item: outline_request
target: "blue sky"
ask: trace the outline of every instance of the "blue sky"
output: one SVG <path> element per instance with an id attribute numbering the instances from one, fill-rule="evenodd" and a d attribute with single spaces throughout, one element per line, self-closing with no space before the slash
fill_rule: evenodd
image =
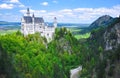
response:
<path id="1" fill-rule="evenodd" d="M 67 23 L 90 23 L 97 19 L 99 17 L 103 15 L 109 15 L 113 17 L 116 17 L 120 15 L 120 0 L 0 0 L 0 21 L 21 22 L 20 21 L 23 15 L 25 15 L 26 11 L 27 6 L 28 7 L 30 8 L 31 16 L 33 13 L 38 17 L 43 17 L 46 22 L 52 22 L 54 17 L 57 17 L 58 22 Z"/>

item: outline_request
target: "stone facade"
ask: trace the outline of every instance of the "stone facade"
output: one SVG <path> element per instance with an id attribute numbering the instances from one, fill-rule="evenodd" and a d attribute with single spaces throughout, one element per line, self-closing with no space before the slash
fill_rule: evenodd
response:
<path id="1" fill-rule="evenodd" d="M 41 17 L 35 17 L 34 14 L 31 16 L 30 17 L 30 12 L 28 7 L 26 15 L 27 13 L 27 15 L 22 17 L 21 24 L 21 31 L 24 35 L 25 36 L 29 34 L 33 34 L 37 32 L 39 32 L 41 36 L 47 37 L 45 38 L 49 41 L 51 41 L 53 37 L 55 32 L 55 28 L 57 27 L 57 21 L 56 17 L 54 17 L 54 21 L 53 26 L 49 26 L 46 24 L 45 23 L 43 18 Z"/>

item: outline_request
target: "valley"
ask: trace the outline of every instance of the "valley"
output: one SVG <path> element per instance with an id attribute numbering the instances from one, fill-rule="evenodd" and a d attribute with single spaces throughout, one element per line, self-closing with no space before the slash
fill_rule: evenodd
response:
<path id="1" fill-rule="evenodd" d="M 3 77 L 8 78 L 75 78 L 119 78 L 120 76 L 120 42 L 119 44 L 120 38 L 120 31 L 119 33 L 120 27 L 120 18 L 118 17 L 112 19 L 112 21 L 106 20 L 106 16 L 102 16 L 96 20 L 89 26 L 87 27 L 65 27 L 58 27 L 55 31 L 54 37 L 52 41 L 48 43 L 47 40 L 38 33 L 32 34 L 30 34 L 24 37 L 22 33 L 15 26 L 15 29 L 11 30 L 11 28 L 6 30 L 5 28 L 2 29 L 0 37 L 0 70 L 0 77 L 3 78 Z M 96 21 L 103 21 L 104 22 L 99 22 L 99 25 L 97 24 L 96 23 Z M 94 25 L 95 23 L 96 25 L 94 26 L 90 26 Z M 70 73 L 70 69 L 71 71 L 73 73 Z M 101 18 L 105 18 L 103 19 L 101 20 Z M 107 18 L 109 17 L 108 15 Z M 108 47 L 107 49 L 105 48 Z"/>

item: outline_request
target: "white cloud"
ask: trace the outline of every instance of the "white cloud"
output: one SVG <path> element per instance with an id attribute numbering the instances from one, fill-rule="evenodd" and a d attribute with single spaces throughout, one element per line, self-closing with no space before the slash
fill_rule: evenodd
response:
<path id="1" fill-rule="evenodd" d="M 94 11 L 93 10 L 93 8 L 77 8 L 72 10 L 74 10 L 74 12 L 85 12 L 83 11 L 88 12 Z"/>
<path id="2" fill-rule="evenodd" d="M 33 14 L 34 12 L 35 16 L 41 16 L 39 15 L 44 14 L 48 11 L 44 10 L 36 10 L 30 9 L 30 13 Z M 19 11 L 23 14 L 26 14 L 27 10 L 21 10 Z"/>
<path id="3" fill-rule="evenodd" d="M 48 5 L 48 2 L 42 2 L 41 5 L 46 6 Z"/>
<path id="4" fill-rule="evenodd" d="M 14 5 L 14 7 L 24 8 L 26 6 L 24 5 L 18 0 L 5 0 L 4 3 L 10 4 Z"/>
<path id="5" fill-rule="evenodd" d="M 26 6 L 22 4 L 19 5 L 20 8 L 24 8 Z"/>
<path id="6" fill-rule="evenodd" d="M 32 14 L 34 12 L 35 15 L 38 16 L 43 16 L 45 20 L 46 21 L 50 22 L 54 20 L 52 19 L 56 16 L 58 20 L 58 22 L 71 22 L 76 23 L 74 22 L 79 23 L 90 23 L 97 19 L 99 17 L 103 15 L 109 15 L 113 17 L 116 17 L 120 15 L 120 5 L 116 5 L 118 6 L 114 6 L 110 8 L 103 7 L 97 8 L 79 8 L 69 9 L 65 9 L 53 11 L 39 10 L 32 10 L 32 9 L 30 10 Z M 26 13 L 26 10 L 22 10 L 19 12 L 23 13 Z"/>
<path id="7" fill-rule="evenodd" d="M 120 5 L 117 5 L 112 7 L 115 9 L 116 9 L 120 10 Z"/>
<path id="8" fill-rule="evenodd" d="M 39 12 L 44 13 L 46 13 L 46 10 L 39 10 Z"/>
<path id="9" fill-rule="evenodd" d="M 19 3 L 19 0 L 11 0 L 8 2 L 15 3 Z"/>
<path id="10" fill-rule="evenodd" d="M 57 4 L 58 2 L 59 1 L 53 0 L 52 2 Z"/>
<path id="11" fill-rule="evenodd" d="M 72 10 L 70 9 L 62 9 L 64 10 L 60 10 L 59 12 L 64 13 L 68 12 L 72 12 Z"/>
<path id="12" fill-rule="evenodd" d="M 4 4 L 0 4 L 0 9 L 11 9 L 15 6 L 13 4 L 9 4 L 3 3 Z"/>

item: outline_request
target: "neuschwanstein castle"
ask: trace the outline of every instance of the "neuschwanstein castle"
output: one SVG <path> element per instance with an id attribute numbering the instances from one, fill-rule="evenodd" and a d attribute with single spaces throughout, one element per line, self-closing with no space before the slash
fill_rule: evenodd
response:
<path id="1" fill-rule="evenodd" d="M 55 28 L 57 27 L 57 20 L 55 16 L 54 19 L 53 26 L 49 26 L 46 24 L 45 23 L 43 18 L 41 17 L 35 17 L 34 13 L 31 17 L 30 15 L 30 11 L 28 7 L 26 15 L 27 13 L 27 15 L 22 17 L 21 24 L 21 31 L 24 35 L 25 36 L 29 34 L 33 34 L 37 32 L 39 32 L 41 36 L 47 37 L 45 38 L 49 41 L 51 41 L 53 37 L 55 32 Z"/>

